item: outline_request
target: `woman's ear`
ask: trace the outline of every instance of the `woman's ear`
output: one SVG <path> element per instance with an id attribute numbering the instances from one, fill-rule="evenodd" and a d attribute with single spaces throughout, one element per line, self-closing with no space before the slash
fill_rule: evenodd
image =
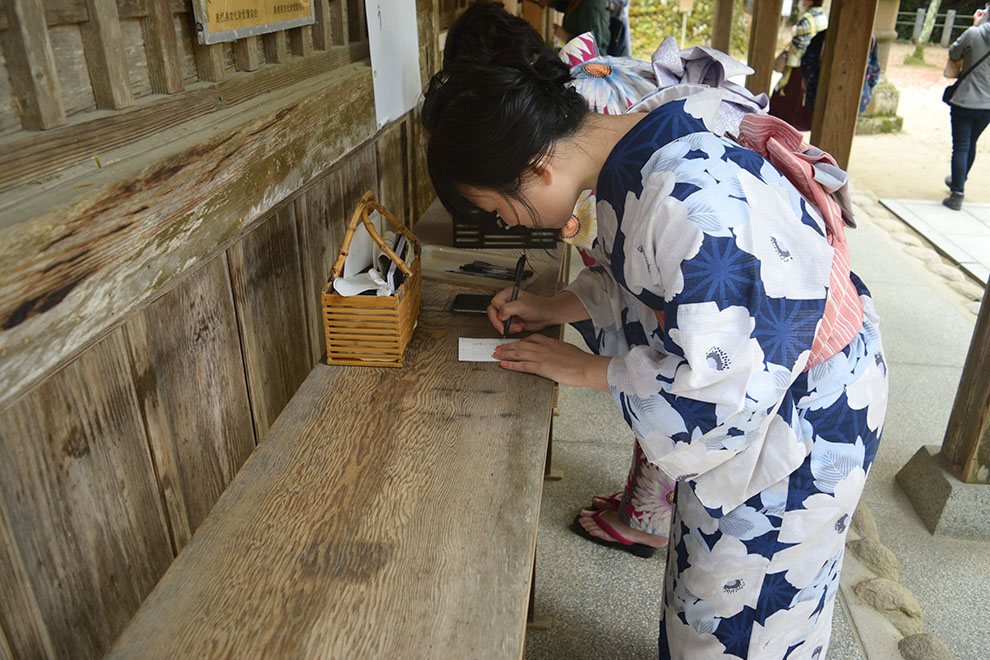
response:
<path id="1" fill-rule="evenodd" d="M 534 182 L 539 182 L 545 185 L 552 185 L 554 178 L 553 167 L 548 158 L 545 158 L 532 166 L 531 170 L 535 180 Z"/>

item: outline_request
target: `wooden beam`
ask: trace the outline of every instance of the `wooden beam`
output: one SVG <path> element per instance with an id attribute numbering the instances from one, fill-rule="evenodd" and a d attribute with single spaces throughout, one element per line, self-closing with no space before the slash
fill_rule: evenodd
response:
<path id="1" fill-rule="evenodd" d="M 120 24 L 115 0 L 86 0 L 89 21 L 80 25 L 85 57 L 96 102 L 98 108 L 120 109 L 131 105 L 133 101 L 123 47 Z"/>
<path id="2" fill-rule="evenodd" d="M 87 160 L 192 119 L 242 103 L 260 95 L 368 58 L 368 42 L 334 49 L 307 59 L 265 69 L 250 76 L 236 78 L 129 108 L 105 117 L 61 127 L 49 132 L 0 145 L 0 192 Z"/>
<path id="3" fill-rule="evenodd" d="M 712 47 L 727 53 L 729 52 L 731 42 L 732 20 L 734 0 L 714 0 L 714 15 L 713 22 Z"/>
<path id="4" fill-rule="evenodd" d="M 746 86 L 753 94 L 769 93 L 770 91 L 777 40 L 780 25 L 782 0 L 754 0 L 752 21 L 748 52 L 748 65 L 754 69 L 755 73 L 747 77 Z"/>
<path id="5" fill-rule="evenodd" d="M 329 0 L 330 21 L 333 45 L 345 45 L 350 43 L 349 28 L 348 5 L 347 0 Z"/>
<path id="6" fill-rule="evenodd" d="M 76 24 L 85 23 L 89 18 L 86 3 L 76 0 L 45 0 L 43 4 L 44 8 L 45 21 L 48 26 Z M 118 0 L 117 5 L 118 14 L 120 19 L 143 18 L 148 15 L 146 0 Z M 185 0 L 170 0 L 173 14 L 190 14 L 191 3 L 187 8 Z M 7 30 L 9 26 L 7 14 L 3 7 L 0 7 L 0 31 Z"/>
<path id="7" fill-rule="evenodd" d="M 172 9 L 170 0 L 147 0 L 148 8 L 148 16 L 142 22 L 150 81 L 153 92 L 171 94 L 181 91 L 184 87 L 183 75 Z"/>
<path id="8" fill-rule="evenodd" d="M 189 268 L 230 244 L 247 227 L 376 132 L 371 70 L 367 64 L 355 64 L 255 100 L 253 105 L 187 121 L 157 135 L 159 147 L 149 152 L 143 149 L 116 164 L 70 182 L 18 210 L 23 221 L 0 228 L 0 388 L 0 410 L 21 393 L 144 304 L 167 291 Z"/>
<path id="9" fill-rule="evenodd" d="M 5 0 L 10 27 L 2 40 L 7 69 L 11 82 L 12 90 L 23 127 L 30 130 L 53 128 L 66 122 L 66 116 L 55 64 L 53 52 L 44 18 L 41 0 Z"/>
<path id="10" fill-rule="evenodd" d="M 314 0 L 314 9 L 316 21 L 312 31 L 313 41 L 314 48 L 318 50 L 328 50 L 334 44 L 332 20 L 333 20 L 330 10 L 330 0 Z"/>
<path id="11" fill-rule="evenodd" d="M 289 48 L 292 54 L 298 57 L 309 57 L 313 52 L 313 47 L 312 26 L 307 25 L 288 30 Z"/>
<path id="12" fill-rule="evenodd" d="M 248 72 L 257 70 L 261 65 L 258 46 L 258 37 L 254 36 L 250 36 L 245 38 L 236 40 L 233 45 L 235 65 L 236 70 Z"/>
<path id="13" fill-rule="evenodd" d="M 199 80 L 205 82 L 216 82 L 224 80 L 225 74 L 225 68 L 223 44 L 200 44 L 194 38 L 193 45 L 195 62 Z"/>
<path id="14" fill-rule="evenodd" d="M 988 284 L 983 300 L 941 450 L 941 454 L 953 468 L 958 477 L 965 483 L 990 484 L 990 284 Z"/>
<path id="15" fill-rule="evenodd" d="M 833 0 L 829 18 L 829 25 L 824 44 L 812 125 L 811 143 L 834 155 L 840 167 L 847 169 L 855 129 L 868 59 L 877 3 L 858 0 Z"/>
<path id="16" fill-rule="evenodd" d="M 262 38 L 264 46 L 266 63 L 281 63 L 286 62 L 289 58 L 289 52 L 288 41 L 285 30 L 264 34 Z"/>

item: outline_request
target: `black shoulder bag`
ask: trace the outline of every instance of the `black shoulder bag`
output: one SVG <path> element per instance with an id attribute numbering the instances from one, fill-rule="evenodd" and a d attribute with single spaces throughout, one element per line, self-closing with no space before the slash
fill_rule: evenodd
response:
<path id="1" fill-rule="evenodd" d="M 979 66 L 990 54 L 990 49 L 971 67 L 962 73 L 961 74 L 952 85 L 948 86 L 944 91 L 942 97 L 943 102 L 949 105 L 952 97 L 965 77 Z"/>

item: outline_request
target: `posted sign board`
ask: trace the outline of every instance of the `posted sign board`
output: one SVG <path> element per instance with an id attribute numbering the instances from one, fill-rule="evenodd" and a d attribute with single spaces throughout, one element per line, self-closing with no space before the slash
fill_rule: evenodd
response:
<path id="1" fill-rule="evenodd" d="M 193 0 L 199 43 L 210 44 L 231 41 L 242 38 L 315 23 L 313 0 Z"/>

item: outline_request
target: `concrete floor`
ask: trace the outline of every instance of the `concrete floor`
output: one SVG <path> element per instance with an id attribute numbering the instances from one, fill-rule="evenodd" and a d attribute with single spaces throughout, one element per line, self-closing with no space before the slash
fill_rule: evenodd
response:
<path id="1" fill-rule="evenodd" d="M 893 477 L 922 444 L 941 444 L 975 321 L 970 305 L 922 262 L 905 253 L 905 245 L 889 235 L 890 219 L 874 201 L 858 197 L 860 228 L 849 233 L 853 267 L 872 290 L 878 307 L 891 376 L 891 394 L 882 443 L 863 497 L 876 518 L 883 543 L 900 559 L 900 582 L 916 596 L 925 612 L 925 630 L 936 634 L 959 660 L 990 659 L 990 601 L 986 594 L 990 581 L 990 544 L 930 536 Z M 536 614 L 551 617 L 552 629 L 527 633 L 527 659 L 655 658 L 664 563 L 663 554 L 647 560 L 590 543 L 568 529 L 578 510 L 595 494 L 620 490 L 632 455 L 632 436 L 606 393 L 562 387 L 560 401 L 561 414 L 554 423 L 553 468 L 563 473 L 563 480 L 545 482 L 537 550 Z M 829 660 L 883 660 L 898 658 L 897 653 L 862 646 L 860 631 L 876 629 L 879 615 L 843 606 L 841 599 L 834 618 Z M 569 330 L 567 338 L 582 347 L 582 341 Z M 885 224 L 871 222 L 870 216 L 885 219 Z"/>

